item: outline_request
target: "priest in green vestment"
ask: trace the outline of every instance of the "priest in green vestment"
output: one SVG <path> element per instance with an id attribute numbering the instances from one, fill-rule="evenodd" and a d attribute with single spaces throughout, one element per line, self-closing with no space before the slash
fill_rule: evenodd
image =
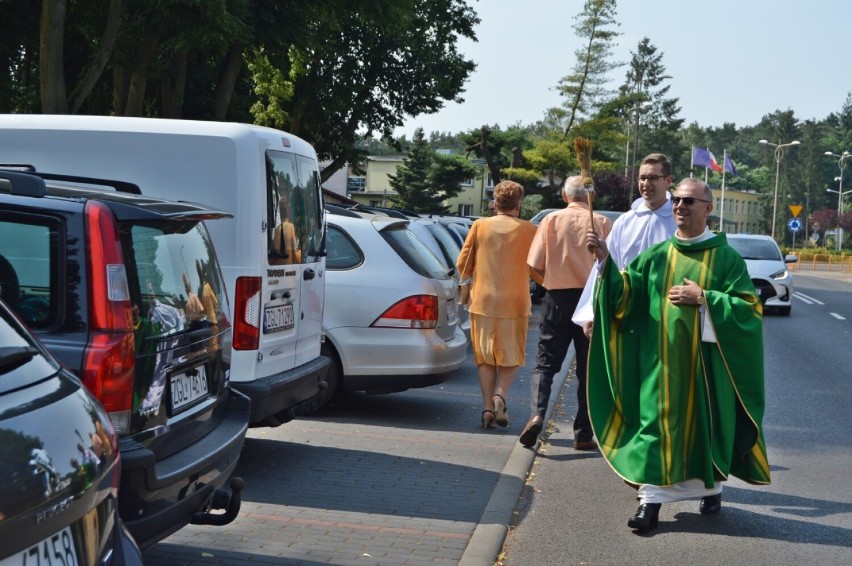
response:
<path id="1" fill-rule="evenodd" d="M 702 514 L 720 511 L 722 482 L 732 475 L 752 484 L 769 484 L 770 475 L 762 429 L 764 398 L 762 307 L 741 256 L 728 244 L 724 234 L 714 234 L 707 229 L 707 219 L 713 208 L 711 191 L 704 182 L 690 177 L 679 184 L 673 200 L 677 231 L 671 239 L 646 249 L 621 273 L 597 245 L 597 237 L 590 231 L 587 242 L 603 263 L 595 306 L 595 321 L 588 359 L 588 401 L 591 421 L 603 456 L 618 475 L 638 489 L 640 507 L 627 525 L 642 532 L 655 528 L 662 503 L 698 497 Z"/>

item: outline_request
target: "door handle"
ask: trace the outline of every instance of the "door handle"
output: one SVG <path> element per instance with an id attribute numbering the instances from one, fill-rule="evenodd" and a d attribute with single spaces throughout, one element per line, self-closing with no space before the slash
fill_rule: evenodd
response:
<path id="1" fill-rule="evenodd" d="M 303 279 L 306 280 L 310 280 L 314 279 L 316 275 L 315 271 L 311 268 L 306 268 L 303 273 Z"/>

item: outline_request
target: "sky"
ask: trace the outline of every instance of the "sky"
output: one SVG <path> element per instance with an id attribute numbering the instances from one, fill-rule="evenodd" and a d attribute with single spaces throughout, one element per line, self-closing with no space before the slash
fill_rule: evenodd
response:
<path id="1" fill-rule="evenodd" d="M 646 36 L 663 56 L 662 62 L 671 78 L 669 96 L 678 98 L 686 125 L 696 122 L 703 127 L 719 127 L 728 122 L 740 127 L 756 125 L 764 115 L 780 110 L 793 110 L 797 119 L 822 119 L 841 109 L 852 86 L 852 45 L 849 41 L 852 4 L 849 0 L 706 0 L 619 0 L 615 19 L 619 24 L 613 59 L 627 64 L 641 39 Z M 456 133 L 495 123 L 504 128 L 518 123 L 528 124 L 541 120 L 547 108 L 559 106 L 562 100 L 553 87 L 574 68 L 574 52 L 582 45 L 573 28 L 574 17 L 582 11 L 584 0 L 467 0 L 482 20 L 476 28 L 478 42 L 461 39 L 458 49 L 479 65 L 466 84 L 463 104 L 449 102 L 438 113 L 411 118 L 394 133 L 412 138 L 416 127 L 423 127 L 427 137 L 434 131 Z M 610 87 L 615 89 L 625 80 L 626 66 L 613 71 Z"/>

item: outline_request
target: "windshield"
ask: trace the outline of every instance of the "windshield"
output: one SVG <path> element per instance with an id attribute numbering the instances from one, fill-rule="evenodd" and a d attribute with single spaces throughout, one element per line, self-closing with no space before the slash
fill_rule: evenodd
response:
<path id="1" fill-rule="evenodd" d="M 737 238 L 730 237 L 727 242 L 745 259 L 756 260 L 773 260 L 782 261 L 781 253 L 776 245 L 770 241 L 753 239 Z"/>

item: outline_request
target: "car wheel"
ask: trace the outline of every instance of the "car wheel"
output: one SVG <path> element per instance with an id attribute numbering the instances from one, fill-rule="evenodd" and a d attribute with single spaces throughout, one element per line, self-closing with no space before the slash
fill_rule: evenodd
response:
<path id="1" fill-rule="evenodd" d="M 778 307 L 777 310 L 778 314 L 782 316 L 790 316 L 791 312 L 791 307 L 789 306 L 785 306 L 787 307 Z"/>
<path id="2" fill-rule="evenodd" d="M 300 406 L 299 414 L 302 416 L 308 416 L 313 415 L 320 411 L 331 403 L 342 392 L 341 379 L 342 373 L 339 358 L 333 346 L 327 343 L 323 343 L 321 347 L 321 354 L 327 357 L 331 360 L 325 378 L 327 385 L 326 389 L 321 391 Z"/>
<path id="3" fill-rule="evenodd" d="M 323 398 L 319 408 L 325 407 L 334 400 L 336 396 L 343 391 L 342 382 L 342 365 L 334 346 L 327 342 L 324 342 L 321 347 L 321 354 L 327 357 L 331 360 L 326 376 L 327 387 L 323 393 Z"/>

